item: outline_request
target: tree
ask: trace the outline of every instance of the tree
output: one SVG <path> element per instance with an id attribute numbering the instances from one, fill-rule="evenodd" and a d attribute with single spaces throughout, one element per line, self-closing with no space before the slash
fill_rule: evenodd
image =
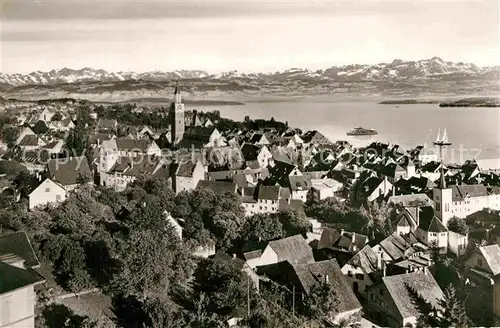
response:
<path id="1" fill-rule="evenodd" d="M 389 207 L 384 203 L 380 205 L 376 202 L 372 203 L 362 207 L 360 212 L 364 221 L 363 227 L 361 231 L 363 232 L 372 238 L 377 237 L 384 237 L 388 236 L 391 232 L 391 222 L 390 224 L 391 211 Z"/>
<path id="2" fill-rule="evenodd" d="M 85 130 L 82 126 L 78 125 L 70 131 L 66 139 L 66 147 L 69 151 L 71 156 L 83 156 L 87 148 L 87 144 L 88 138 Z"/>
<path id="3" fill-rule="evenodd" d="M 283 227 L 284 235 L 289 236 L 300 234 L 305 235 L 309 230 L 310 224 L 307 218 L 303 212 L 299 211 L 287 210 L 277 212 L 277 216 Z"/>
<path id="4" fill-rule="evenodd" d="M 61 113 L 59 112 L 57 112 L 52 116 L 51 121 L 61 121 L 63 117 Z"/>
<path id="5" fill-rule="evenodd" d="M 331 318 L 337 311 L 340 303 L 337 296 L 335 291 L 336 289 L 333 283 L 325 281 L 322 281 L 314 285 L 313 285 L 304 302 L 304 314 L 308 316 L 313 319 L 320 320 L 327 318 Z"/>
<path id="6" fill-rule="evenodd" d="M 439 327 L 450 327 L 467 328 L 469 324 L 465 308 L 463 304 L 458 298 L 456 294 L 456 291 L 452 284 L 449 284 L 444 291 L 444 298 L 441 300 L 439 300 L 439 306 L 442 308 L 439 319 Z"/>
<path id="7" fill-rule="evenodd" d="M 14 144 L 17 139 L 19 134 L 17 129 L 15 127 L 8 125 L 10 126 L 2 126 L 0 130 L 0 139 L 1 139 L 7 144 L 8 148 L 10 148 L 14 147 Z"/>
<path id="8" fill-rule="evenodd" d="M 53 303 L 43 309 L 42 315 L 45 326 L 49 328 L 62 328 L 60 327 L 69 328 L 97 328 L 98 326 L 97 322 L 91 320 L 87 317 L 75 314 L 72 310 L 61 304 L 57 304 Z"/>
<path id="9" fill-rule="evenodd" d="M 201 294 L 210 295 L 206 307 L 209 312 L 228 315 L 235 309 L 244 306 L 246 302 L 248 278 L 241 268 L 236 265 L 234 261 L 221 257 L 216 257 L 212 259 L 203 259 L 199 264 L 194 274 L 195 280 L 195 285 L 194 290 L 195 294 L 194 298 L 202 297 Z"/>
<path id="10" fill-rule="evenodd" d="M 39 120 L 39 121 L 36 122 L 32 129 L 33 132 L 38 135 L 47 133 L 49 129 L 44 121 Z"/>
<path id="11" fill-rule="evenodd" d="M 0 161 L 0 174 L 5 174 L 7 178 L 12 179 L 14 179 L 22 172 L 27 174 L 28 172 L 27 168 L 23 165 L 18 162 L 14 161 L 10 161 L 2 160 L 4 161 Z"/>
<path id="12" fill-rule="evenodd" d="M 301 150 L 299 150 L 297 159 L 298 167 L 299 171 L 304 171 L 304 167 L 305 167 L 303 151 Z"/>
<path id="13" fill-rule="evenodd" d="M 465 219 L 457 218 L 459 217 L 453 216 L 448 222 L 448 228 L 449 230 L 463 235 L 467 235 L 469 231 L 469 228 L 466 223 Z"/>
<path id="14" fill-rule="evenodd" d="M 410 297 L 411 301 L 418 311 L 419 315 L 417 318 L 417 327 L 421 328 L 428 327 L 438 327 L 439 325 L 438 318 L 437 320 L 438 313 L 432 304 L 428 302 L 420 295 L 416 289 L 409 285 L 406 285 L 407 290 Z"/>
<path id="15" fill-rule="evenodd" d="M 246 240 L 254 239 L 266 241 L 276 239 L 284 236 L 283 231 L 283 226 L 279 219 L 277 215 L 256 214 L 248 218 L 245 222 L 242 235 Z"/>

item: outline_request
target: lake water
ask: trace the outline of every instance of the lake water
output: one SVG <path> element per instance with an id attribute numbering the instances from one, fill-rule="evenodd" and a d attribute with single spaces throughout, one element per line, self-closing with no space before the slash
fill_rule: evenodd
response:
<path id="1" fill-rule="evenodd" d="M 314 98 L 289 101 L 273 102 L 249 102 L 242 106 L 218 106 L 222 116 L 237 120 L 243 120 L 246 114 L 253 118 L 274 118 L 281 121 L 288 121 L 289 126 L 305 129 L 316 129 L 333 141 L 340 140 L 346 140 L 358 147 L 374 141 L 380 141 L 398 144 L 406 149 L 420 145 L 434 149 L 432 143 L 436 138 L 439 129 L 447 129 L 449 141 L 453 143 L 444 156 L 446 161 L 460 163 L 467 159 L 473 158 L 480 159 L 500 159 L 500 108 L 441 108 L 436 104 L 397 105 L 384 105 L 378 104 L 374 101 L 349 101 L 343 102 Z M 367 128 L 376 128 L 380 135 L 367 137 L 346 137 L 346 132 L 356 126 L 361 126 Z"/>

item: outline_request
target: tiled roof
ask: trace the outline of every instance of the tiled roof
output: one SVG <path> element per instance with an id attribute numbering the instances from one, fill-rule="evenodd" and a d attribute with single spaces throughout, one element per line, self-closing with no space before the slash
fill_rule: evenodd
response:
<path id="1" fill-rule="evenodd" d="M 431 206 L 434 204 L 433 203 L 429 197 L 425 194 L 412 194 L 408 195 L 390 196 L 388 203 L 399 204 L 403 205 L 404 207 L 411 206 Z"/>
<path id="2" fill-rule="evenodd" d="M 293 264 L 305 263 L 309 263 L 314 262 L 314 259 L 311 247 L 309 246 L 307 242 L 302 235 L 297 235 L 269 242 L 268 246 L 277 254 L 279 262 L 284 261 L 288 261 Z"/>
<path id="3" fill-rule="evenodd" d="M 300 200 L 296 199 L 289 199 L 291 200 L 284 199 L 280 199 L 278 203 L 278 210 L 281 211 L 290 210 L 298 212 L 302 212 L 305 213 L 304 207 L 304 203 Z"/>
<path id="4" fill-rule="evenodd" d="M 20 268 L 4 263 L 0 261 L 0 295 L 13 291 L 17 289 L 25 287 L 38 283 L 43 282 L 44 278 L 42 277 L 34 271 L 29 269 L 28 270 Z"/>
<path id="5" fill-rule="evenodd" d="M 418 242 L 414 235 L 412 234 L 407 235 L 403 236 L 396 234 L 398 233 L 394 233 L 387 237 L 379 243 L 380 247 L 394 260 L 398 260 L 404 256 L 408 249 L 412 248 L 412 246 Z"/>
<path id="6" fill-rule="evenodd" d="M 10 151 L 6 153 L 2 156 L 3 159 L 16 161 L 20 163 L 25 163 L 23 162 L 35 164 L 42 165 L 46 164 L 51 157 L 51 155 L 48 150 L 42 149 L 26 151 L 17 150 L 19 151 Z"/>
<path id="7" fill-rule="evenodd" d="M 500 247 L 497 243 L 492 245 L 484 246 L 479 247 L 479 250 L 484 257 L 493 275 L 496 275 L 500 273 Z"/>
<path id="8" fill-rule="evenodd" d="M 236 184 L 233 182 L 218 181 L 200 180 L 196 186 L 196 190 L 210 190 L 219 195 L 223 195 L 227 193 L 235 193 L 236 189 Z"/>
<path id="9" fill-rule="evenodd" d="M 154 141 L 153 141 L 146 139 L 132 139 L 118 138 L 117 140 L 116 138 L 116 143 L 118 150 L 122 151 L 126 151 L 143 152 L 145 153 Z"/>
<path id="10" fill-rule="evenodd" d="M 353 256 L 347 263 L 353 266 L 363 268 L 364 272 L 368 274 L 377 271 L 377 256 L 373 250 L 370 246 L 366 245 L 366 246 Z"/>
<path id="11" fill-rule="evenodd" d="M 39 139 L 37 135 L 27 135 L 19 142 L 18 146 L 38 146 L 39 144 Z"/>
<path id="12" fill-rule="evenodd" d="M 243 252 L 243 256 L 247 261 L 250 260 L 255 259 L 260 257 L 262 253 L 262 250 L 259 249 L 259 250 L 252 251 L 244 253 Z"/>
<path id="13" fill-rule="evenodd" d="M 301 175 L 303 176 L 289 176 L 289 183 L 290 189 L 294 191 L 301 190 L 306 190 L 310 189 L 311 185 L 310 177 L 306 176 Z"/>
<path id="14" fill-rule="evenodd" d="M 164 162 L 161 157 L 153 156 L 138 156 L 133 158 L 127 157 L 119 157 L 117 161 L 114 165 L 110 170 L 110 173 L 120 173 L 127 176 L 132 176 L 151 175 L 156 172 L 160 165 Z M 167 163 L 165 161 L 165 166 L 168 167 Z"/>
<path id="15" fill-rule="evenodd" d="M 198 162 L 197 161 L 185 160 L 178 164 L 177 163 L 178 167 L 176 172 L 176 176 L 181 177 L 192 177 L 193 175 L 194 170 Z"/>
<path id="16" fill-rule="evenodd" d="M 53 159 L 49 161 L 47 165 L 50 177 L 54 181 L 58 182 L 64 186 L 71 185 L 79 183 L 80 176 L 85 178 L 93 176 L 88 164 L 87 158 L 83 156 L 77 157 L 57 159 Z"/>
<path id="17" fill-rule="evenodd" d="M 257 159 L 258 155 L 261 148 L 259 146 L 247 143 L 246 143 L 241 147 L 241 151 L 245 160 L 248 161 L 258 160 Z"/>
<path id="18" fill-rule="evenodd" d="M 15 233 L 11 233 L 5 234 L 0 236 L 0 256 L 7 254 L 13 254 L 23 259 L 26 267 L 35 267 L 39 265 L 39 261 L 25 232 L 17 232 Z"/>
<path id="19" fill-rule="evenodd" d="M 342 272 L 336 259 L 304 264 L 295 265 L 294 268 L 297 276 L 303 289 L 308 294 L 313 286 L 319 283 L 327 282 L 335 287 L 335 296 L 339 301 L 338 307 L 337 311 L 341 313 L 355 310 L 361 308 L 361 306 L 344 274 Z M 327 276 L 329 280 L 325 280 Z"/>
<path id="20" fill-rule="evenodd" d="M 430 206 L 425 207 L 421 207 L 419 217 L 419 228 L 425 231 L 430 232 L 437 232 L 439 233 L 448 231 L 441 221 L 434 215 L 434 209 Z"/>
<path id="21" fill-rule="evenodd" d="M 439 308 L 438 301 L 443 298 L 443 293 L 439 286 L 433 277 L 431 273 L 426 273 L 417 271 L 417 272 L 384 277 L 383 281 L 402 318 L 414 317 L 418 317 L 420 314 L 418 309 L 411 297 L 407 286 L 416 290 L 424 299 L 435 307 Z"/>
<path id="22" fill-rule="evenodd" d="M 483 197 L 488 196 L 488 192 L 486 187 L 485 186 L 481 184 L 476 184 L 478 185 L 457 185 L 451 186 L 452 192 L 452 200 L 455 201 L 460 201 L 468 197 Z"/>
<path id="23" fill-rule="evenodd" d="M 97 126 L 98 129 L 112 129 L 116 128 L 117 124 L 117 120 L 111 119 L 99 119 Z"/>
<path id="24" fill-rule="evenodd" d="M 341 236 L 340 231 L 337 230 L 332 228 L 324 228 L 318 244 L 318 249 L 327 248 L 331 249 L 340 237 Z"/>
<path id="25" fill-rule="evenodd" d="M 260 185 L 258 189 L 258 199 L 263 200 L 273 200 L 277 201 L 279 198 L 280 187 L 278 186 L 266 186 Z"/>

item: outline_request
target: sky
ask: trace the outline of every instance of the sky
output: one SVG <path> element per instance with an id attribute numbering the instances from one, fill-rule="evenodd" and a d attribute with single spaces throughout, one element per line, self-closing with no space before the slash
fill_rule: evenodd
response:
<path id="1" fill-rule="evenodd" d="M 76 69 L 87 67 L 105 69 L 109 71 L 169 71 L 181 69 L 201 69 L 214 73 L 232 70 L 244 72 L 271 72 L 296 67 L 313 69 L 323 69 L 336 65 L 390 62 L 395 59 L 418 60 L 438 56 L 447 61 L 471 62 L 481 66 L 500 65 L 500 5 L 498 0 L 490 1 L 426 1 L 422 0 L 372 1 L 367 0 L 349 1 L 265 1 L 221 0 L 217 1 L 121 0 L 1 0 L 0 39 L 0 73 L 26 73 L 39 70 L 44 71 L 66 67 Z"/>

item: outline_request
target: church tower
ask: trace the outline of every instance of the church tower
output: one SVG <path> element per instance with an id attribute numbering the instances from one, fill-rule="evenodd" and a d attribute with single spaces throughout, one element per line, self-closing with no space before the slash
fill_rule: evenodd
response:
<path id="1" fill-rule="evenodd" d="M 448 222 L 453 215 L 451 211 L 452 197 L 452 188 L 447 188 L 444 176 L 443 167 L 441 165 L 441 172 L 440 177 L 439 186 L 433 189 L 433 199 L 435 206 L 435 215 L 447 228 Z"/>
<path id="2" fill-rule="evenodd" d="M 177 145 L 183 138 L 185 130 L 185 117 L 184 119 L 185 113 L 184 105 L 182 102 L 179 86 L 176 85 L 173 102 L 171 104 L 169 118 L 170 116 L 171 136 L 171 141 L 172 145 Z"/>

